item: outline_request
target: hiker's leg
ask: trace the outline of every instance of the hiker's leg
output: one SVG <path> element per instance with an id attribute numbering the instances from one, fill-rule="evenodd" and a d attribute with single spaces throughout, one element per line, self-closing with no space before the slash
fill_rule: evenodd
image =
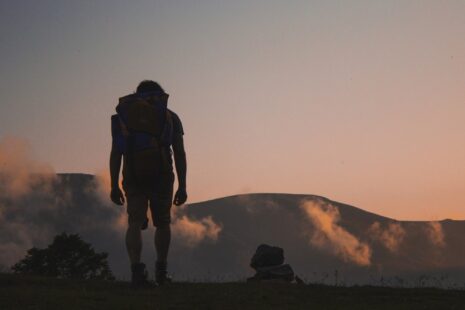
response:
<path id="1" fill-rule="evenodd" d="M 158 285 L 163 285 L 166 283 L 171 281 L 167 274 L 167 262 L 168 254 L 170 243 L 171 236 L 170 221 L 171 197 L 169 201 L 158 200 L 158 208 L 150 208 L 156 212 L 151 213 L 154 215 L 154 223 L 156 227 L 155 236 L 154 240 L 157 253 L 157 258 L 155 266 L 155 278 Z"/>
<path id="2" fill-rule="evenodd" d="M 141 229 L 145 220 L 148 206 L 148 200 L 146 196 L 140 193 L 129 191 L 126 197 L 127 201 L 128 223 L 128 228 L 126 234 L 126 246 L 131 265 L 135 264 L 140 263 L 142 247 L 142 236 Z"/>
<path id="3" fill-rule="evenodd" d="M 135 264 L 140 263 L 140 260 L 142 248 L 142 243 L 141 224 L 134 223 L 130 223 L 127 230 L 126 235 L 126 246 L 131 265 Z"/>
<path id="4" fill-rule="evenodd" d="M 169 249 L 171 238 L 171 228 L 170 230 L 171 216 L 170 214 L 171 210 L 171 197 L 170 200 L 158 198 L 151 200 L 151 208 L 153 223 L 156 228 L 154 237 L 154 241 L 155 247 L 157 254 L 157 261 L 161 264 L 166 265 Z"/>
<path id="5" fill-rule="evenodd" d="M 171 281 L 167 274 L 167 260 L 171 237 L 171 231 L 170 227 L 171 219 L 171 210 L 173 195 L 173 187 L 174 175 L 171 173 L 162 176 L 161 183 L 159 189 L 155 194 L 150 202 L 150 210 L 151 208 L 153 222 L 156 228 L 154 240 L 155 246 L 157 253 L 157 260 L 155 266 L 155 275 L 156 281 L 160 286 Z"/>
<path id="6" fill-rule="evenodd" d="M 155 246 L 157 254 L 157 258 L 155 266 L 155 279 L 158 285 L 163 285 L 167 282 L 171 281 L 167 274 L 167 260 L 171 237 L 170 220 L 170 211 L 171 201 L 170 206 L 165 208 L 168 211 L 160 212 L 163 208 L 155 208 L 158 210 L 153 210 L 154 208 L 151 208 L 154 221 L 156 228 L 154 239 Z M 158 207 L 163 206 L 163 203 L 158 199 Z M 164 205 L 166 207 L 166 201 Z"/>
<path id="7" fill-rule="evenodd" d="M 167 260 L 170 243 L 171 237 L 171 233 L 170 224 L 168 223 L 169 224 L 164 224 L 157 227 L 155 233 L 155 246 L 157 253 L 157 262 L 162 262 L 166 264 Z"/>
<path id="8" fill-rule="evenodd" d="M 157 189 L 150 201 L 150 208 L 154 225 L 156 228 L 154 239 L 155 246 L 157 253 L 157 262 L 166 265 L 170 243 L 171 237 L 171 231 L 170 227 L 171 219 L 171 210 L 173 195 L 173 190 L 174 174 L 170 172 L 161 175 Z"/>
<path id="9" fill-rule="evenodd" d="M 148 276 L 145 264 L 141 262 L 142 240 L 142 236 L 141 232 L 142 224 L 130 222 L 128 228 L 126 235 L 126 245 L 131 264 L 131 283 L 136 287 L 143 287 L 149 284 L 147 280 L 147 276 Z"/>

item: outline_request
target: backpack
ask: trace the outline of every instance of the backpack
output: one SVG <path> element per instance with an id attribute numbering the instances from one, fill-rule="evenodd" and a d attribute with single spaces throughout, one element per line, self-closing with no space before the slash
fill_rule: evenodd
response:
<path id="1" fill-rule="evenodd" d="M 171 114 L 167 108 L 168 93 L 160 92 L 145 92 L 128 95 L 120 98 L 118 106 L 116 107 L 117 117 L 123 137 L 123 141 L 121 149 L 124 156 L 124 166 L 123 170 L 124 174 L 137 183 L 142 184 L 155 181 L 169 163 L 169 149 L 172 143 L 173 125 Z"/>

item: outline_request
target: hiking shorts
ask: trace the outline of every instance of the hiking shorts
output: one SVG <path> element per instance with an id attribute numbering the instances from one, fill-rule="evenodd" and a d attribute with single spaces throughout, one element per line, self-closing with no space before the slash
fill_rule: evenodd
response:
<path id="1" fill-rule="evenodd" d="M 173 191 L 174 175 L 171 173 L 162 176 L 159 183 L 155 190 L 149 190 L 137 186 L 131 185 L 124 186 L 126 196 L 128 219 L 129 226 L 130 224 L 142 225 L 147 219 L 147 209 L 150 208 L 151 215 L 154 227 L 157 227 L 171 224 L 171 209 L 173 198 Z"/>

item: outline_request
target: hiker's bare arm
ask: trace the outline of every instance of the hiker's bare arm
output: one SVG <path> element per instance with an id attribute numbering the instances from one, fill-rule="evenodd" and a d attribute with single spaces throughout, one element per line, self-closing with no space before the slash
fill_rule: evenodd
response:
<path id="1" fill-rule="evenodd" d="M 109 164 L 110 168 L 111 186 L 111 192 L 110 197 L 112 201 L 116 204 L 121 205 L 124 203 L 124 197 L 119 186 L 119 176 L 121 164 L 122 157 L 121 153 L 112 148 L 110 155 L 110 159 Z"/>
<path id="2" fill-rule="evenodd" d="M 186 156 L 184 147 L 183 136 L 181 135 L 177 135 L 174 137 L 173 146 L 172 144 L 173 150 L 175 163 L 178 180 L 178 186 L 181 188 L 186 188 L 186 175 L 187 167 Z"/>
<path id="3" fill-rule="evenodd" d="M 174 203 L 177 205 L 181 205 L 187 200 L 186 183 L 187 164 L 185 151 L 184 146 L 183 135 L 175 135 L 173 141 L 173 148 L 174 158 L 176 170 L 178 181 L 178 190 L 175 195 Z"/>
<path id="4" fill-rule="evenodd" d="M 119 177 L 122 158 L 122 154 L 113 148 L 112 149 L 110 155 L 110 159 L 109 166 L 110 164 L 111 188 L 115 188 L 119 187 Z"/>

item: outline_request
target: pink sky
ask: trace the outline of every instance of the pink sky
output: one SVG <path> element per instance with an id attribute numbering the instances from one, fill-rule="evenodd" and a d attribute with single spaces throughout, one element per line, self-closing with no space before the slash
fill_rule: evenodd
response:
<path id="1" fill-rule="evenodd" d="M 183 119 L 188 157 L 188 188 L 191 202 L 248 192 L 282 192 L 320 195 L 390 217 L 416 220 L 465 219 L 465 3 L 461 1 L 355 1 L 350 3 L 326 1 L 236 1 L 226 4 L 215 1 L 163 3 L 143 1 L 129 4 L 104 1 L 98 3 L 42 1 L 38 3 L 11 1 L 0 4 L 0 28 L 2 67 L 0 79 L 0 136 L 11 135 L 28 139 L 39 161 L 50 163 L 56 171 L 94 173 L 106 168 L 110 143 L 110 118 L 119 97 L 133 91 L 140 80 L 148 78 L 159 81 L 170 95 L 170 106 Z"/>

